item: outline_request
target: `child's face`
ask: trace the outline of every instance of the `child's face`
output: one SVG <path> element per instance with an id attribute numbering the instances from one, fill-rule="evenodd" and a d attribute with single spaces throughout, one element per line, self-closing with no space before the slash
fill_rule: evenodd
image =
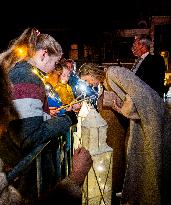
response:
<path id="1" fill-rule="evenodd" d="M 67 84 L 70 76 L 70 71 L 69 70 L 64 68 L 62 73 L 60 77 L 60 79 L 63 84 Z"/>

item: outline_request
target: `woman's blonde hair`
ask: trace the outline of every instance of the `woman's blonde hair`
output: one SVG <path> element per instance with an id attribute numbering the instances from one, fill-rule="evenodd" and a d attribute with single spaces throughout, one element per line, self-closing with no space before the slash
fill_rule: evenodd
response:
<path id="1" fill-rule="evenodd" d="M 0 63 L 3 68 L 7 70 L 9 70 L 15 63 L 20 61 L 23 60 L 27 60 L 33 56 L 37 50 L 42 49 L 46 49 L 47 53 L 50 55 L 54 55 L 58 57 L 59 59 L 61 58 L 63 53 L 62 50 L 61 45 L 51 36 L 47 34 L 42 34 L 35 28 L 28 28 L 24 30 L 24 31 L 19 37 L 11 41 L 7 50 L 4 52 L 0 54 Z"/>
<path id="2" fill-rule="evenodd" d="M 103 82 L 105 78 L 105 73 L 104 69 L 100 68 L 97 64 L 91 63 L 85 63 L 80 67 L 79 72 L 79 76 L 82 77 L 80 76 L 90 75 L 94 77 L 100 81 L 101 82 Z"/>

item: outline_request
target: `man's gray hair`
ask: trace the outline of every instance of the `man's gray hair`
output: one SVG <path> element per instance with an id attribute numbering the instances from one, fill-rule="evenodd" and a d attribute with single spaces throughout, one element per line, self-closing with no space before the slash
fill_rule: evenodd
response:
<path id="1" fill-rule="evenodd" d="M 150 45 L 151 47 L 152 40 L 150 36 L 145 34 L 144 34 L 137 36 L 137 37 L 143 45 L 145 45 L 150 51 Z"/>

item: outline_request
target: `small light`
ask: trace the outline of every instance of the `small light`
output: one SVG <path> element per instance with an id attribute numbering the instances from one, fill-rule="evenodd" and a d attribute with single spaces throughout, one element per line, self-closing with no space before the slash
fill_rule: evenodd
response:
<path id="1" fill-rule="evenodd" d="M 105 168 L 103 164 L 99 164 L 99 166 L 98 164 L 96 168 L 97 170 L 97 171 L 101 172 L 105 171 Z"/>
<path id="2" fill-rule="evenodd" d="M 100 186 L 103 190 L 105 186 L 104 185 L 104 184 L 101 184 Z"/>
<path id="3" fill-rule="evenodd" d="M 86 93 L 87 91 L 87 85 L 85 81 L 79 80 L 78 85 L 78 89 L 83 92 Z"/>
<path id="4" fill-rule="evenodd" d="M 18 57 L 25 58 L 27 55 L 27 47 L 25 46 L 20 46 L 15 48 L 15 52 Z"/>
<path id="5" fill-rule="evenodd" d="M 38 74 L 38 71 L 36 69 L 32 69 L 32 72 L 36 74 Z"/>

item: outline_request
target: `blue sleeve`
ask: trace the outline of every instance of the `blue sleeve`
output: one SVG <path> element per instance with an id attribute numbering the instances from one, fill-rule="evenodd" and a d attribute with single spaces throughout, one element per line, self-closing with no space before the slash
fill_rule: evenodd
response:
<path id="1" fill-rule="evenodd" d="M 69 129 L 72 124 L 72 122 L 69 116 L 65 115 L 61 116 L 58 116 L 46 121 L 43 121 L 42 117 L 34 117 L 17 120 L 12 122 L 12 126 L 15 126 L 19 131 L 20 129 L 20 133 L 16 140 L 14 141 L 18 141 L 19 147 L 25 152 L 27 152 L 31 150 L 40 144 L 47 142 L 60 136 L 67 133 Z"/>

